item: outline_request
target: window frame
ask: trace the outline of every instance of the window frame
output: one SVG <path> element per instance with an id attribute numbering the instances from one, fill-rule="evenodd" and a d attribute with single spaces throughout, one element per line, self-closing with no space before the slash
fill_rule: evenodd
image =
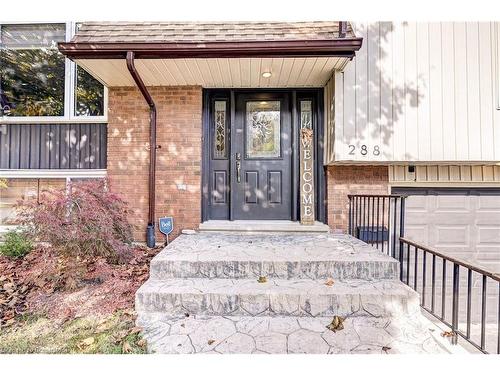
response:
<path id="1" fill-rule="evenodd" d="M 80 116 L 75 113 L 76 95 L 76 76 L 77 64 L 66 57 L 65 58 L 64 97 L 64 116 L 0 116 L 0 124 L 18 123 L 50 123 L 54 124 L 61 123 L 77 122 L 94 123 L 103 123 L 108 121 L 107 115 L 108 101 L 108 88 L 103 84 L 104 94 L 103 92 L 104 112 L 102 116 Z M 39 21 L 35 22 L 8 22 L 0 23 L 0 33 L 3 25 L 48 24 L 65 24 L 65 41 L 68 42 L 72 39 L 76 32 L 76 22 L 58 22 L 54 21 L 48 22 Z"/>
<path id="2" fill-rule="evenodd" d="M 493 52 L 495 65 L 494 68 L 495 74 L 494 81 L 496 88 L 496 109 L 500 111 L 500 29 L 499 22 L 493 22 L 494 29 L 493 42 Z"/>

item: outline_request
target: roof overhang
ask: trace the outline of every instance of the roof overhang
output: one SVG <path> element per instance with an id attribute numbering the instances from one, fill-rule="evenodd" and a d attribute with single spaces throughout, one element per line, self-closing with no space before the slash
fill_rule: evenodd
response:
<path id="1" fill-rule="evenodd" d="M 199 43 L 121 43 L 71 42 L 59 43 L 59 50 L 107 86 L 133 86 L 134 83 L 127 69 L 125 59 L 128 52 L 134 52 L 137 69 L 147 86 L 164 86 L 197 85 L 209 88 L 218 87 L 222 88 L 297 87 L 321 87 L 326 83 L 334 70 L 342 70 L 362 44 L 362 38 L 340 38 L 324 40 L 241 41 L 219 41 Z M 262 78 L 262 72 L 272 72 L 272 78 Z"/>

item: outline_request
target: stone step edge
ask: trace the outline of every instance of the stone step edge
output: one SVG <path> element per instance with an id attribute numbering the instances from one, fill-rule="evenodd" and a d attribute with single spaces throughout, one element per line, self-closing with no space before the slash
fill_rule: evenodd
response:
<path id="1" fill-rule="evenodd" d="M 137 290 L 136 294 L 192 294 L 233 295 L 237 294 L 254 295 L 270 294 L 277 295 L 335 295 L 362 295 L 379 294 L 389 296 L 401 295 L 408 297 L 418 296 L 417 292 L 398 280 L 394 279 L 385 279 L 368 281 L 355 279 L 337 281 L 333 280 L 333 286 L 325 285 L 328 280 L 294 279 L 270 279 L 260 284 L 257 279 L 226 279 L 214 278 L 210 279 L 198 278 L 176 278 L 159 280 L 150 278 Z M 175 290 L 177 284 L 188 284 L 192 286 L 183 286 L 181 290 Z M 389 290 L 384 290 L 384 284 L 392 285 Z M 297 285 L 297 290 L 289 289 Z M 250 285 L 254 289 L 248 289 Z"/>
<path id="2" fill-rule="evenodd" d="M 158 279 L 183 278 L 210 278 L 243 279 L 243 278 L 264 276 L 282 279 L 312 279 L 320 277 L 333 277 L 339 279 L 360 279 L 364 280 L 383 279 L 395 280 L 399 279 L 399 263 L 395 260 L 377 260 L 373 261 L 347 260 L 330 261 L 320 260 L 311 261 L 307 260 L 224 260 L 186 260 L 155 258 L 150 265 L 150 274 Z"/>

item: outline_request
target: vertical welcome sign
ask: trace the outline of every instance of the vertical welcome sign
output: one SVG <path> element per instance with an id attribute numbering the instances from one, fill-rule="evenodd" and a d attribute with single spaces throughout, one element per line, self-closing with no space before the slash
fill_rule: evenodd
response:
<path id="1" fill-rule="evenodd" d="M 308 225 L 313 225 L 315 220 L 314 177 L 314 137 L 312 123 L 312 102 L 309 100 L 304 100 L 300 102 L 300 214 L 301 212 L 300 220 L 301 224 Z"/>

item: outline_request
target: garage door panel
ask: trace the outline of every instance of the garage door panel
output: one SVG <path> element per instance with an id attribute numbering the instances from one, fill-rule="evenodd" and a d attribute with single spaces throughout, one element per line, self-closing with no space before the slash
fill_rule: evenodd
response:
<path id="1" fill-rule="evenodd" d="M 412 239 L 423 238 L 427 240 L 429 233 L 428 234 L 429 229 L 427 225 L 406 225 L 405 228 L 405 233 L 406 237 Z M 422 243 L 423 245 L 427 245 L 427 243 Z"/>
<path id="2" fill-rule="evenodd" d="M 500 214 L 500 196 L 479 196 L 478 199 L 478 210 L 481 211 L 488 212 L 492 212 L 498 214 Z"/>
<path id="3" fill-rule="evenodd" d="M 428 210 L 428 197 L 424 196 L 413 196 L 412 199 L 407 201 L 406 208 L 407 212 L 427 212 Z"/>
<path id="4" fill-rule="evenodd" d="M 456 247 L 467 248 L 469 245 L 469 225 L 436 225 L 435 227 L 436 233 L 435 245 L 443 247 L 458 248 Z"/>
<path id="5" fill-rule="evenodd" d="M 485 225 L 479 224 L 481 225 L 477 225 L 478 233 L 478 239 L 477 244 L 480 245 L 488 244 L 492 245 L 496 245 L 500 243 L 500 225 Z"/>
<path id="6" fill-rule="evenodd" d="M 471 203 L 469 197 L 465 196 L 438 196 L 434 198 L 436 199 L 436 203 L 434 211 L 437 213 L 469 213 L 471 208 Z M 435 197 L 428 197 L 430 201 Z"/>
<path id="7" fill-rule="evenodd" d="M 455 212 L 451 213 L 450 212 L 446 213 L 440 212 L 439 213 L 435 212 L 428 212 L 428 214 L 423 216 L 422 220 L 427 220 L 431 223 L 435 225 L 441 224 L 458 225 L 469 225 L 475 220 L 474 215 L 469 212 L 459 213 Z"/>

